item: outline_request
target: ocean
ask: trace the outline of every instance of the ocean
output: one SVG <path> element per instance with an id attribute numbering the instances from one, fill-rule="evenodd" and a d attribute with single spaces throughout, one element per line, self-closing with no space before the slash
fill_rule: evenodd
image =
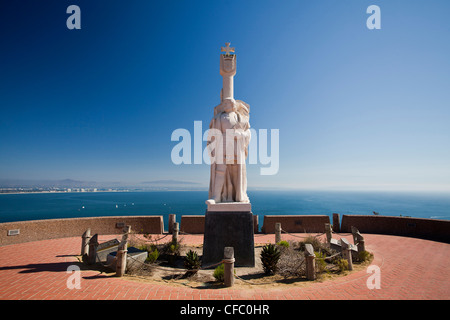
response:
<path id="1" fill-rule="evenodd" d="M 46 219 L 105 216 L 160 215 L 164 216 L 165 229 L 167 230 L 168 215 L 172 213 L 176 215 L 178 223 L 183 215 L 201 215 L 205 213 L 206 207 L 205 201 L 208 196 L 207 191 L 155 191 L 151 192 L 114 192 L 68 193 L 0 194 L 0 222 L 5 222 Z M 386 192 L 300 191 L 248 191 L 252 206 L 253 213 L 258 215 L 260 227 L 262 226 L 264 215 L 328 215 L 332 218 L 332 213 L 372 215 L 374 211 L 387 216 L 404 216 L 450 220 L 450 193 Z"/>

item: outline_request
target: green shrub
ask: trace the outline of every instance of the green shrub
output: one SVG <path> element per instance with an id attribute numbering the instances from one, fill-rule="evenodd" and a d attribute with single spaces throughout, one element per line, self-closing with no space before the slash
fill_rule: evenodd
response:
<path id="1" fill-rule="evenodd" d="M 326 271 L 326 268 L 327 264 L 325 260 L 326 256 L 326 254 L 322 252 L 314 252 L 316 257 L 315 262 L 317 271 L 320 273 Z"/>
<path id="2" fill-rule="evenodd" d="M 181 247 L 179 242 L 170 241 L 163 246 L 162 250 L 163 256 L 167 259 L 168 263 L 172 265 L 175 264 L 180 254 L 180 247 Z"/>
<path id="3" fill-rule="evenodd" d="M 135 245 L 133 246 L 140 250 L 144 251 L 148 251 L 147 245 L 143 244 L 139 244 L 141 245 Z M 130 247 L 130 245 L 127 245 L 127 247 Z"/>
<path id="4" fill-rule="evenodd" d="M 199 269 L 200 267 L 200 260 L 198 256 L 197 252 L 193 251 L 194 250 L 189 250 L 186 254 L 185 260 L 184 261 L 184 265 L 186 269 L 191 270 Z"/>
<path id="5" fill-rule="evenodd" d="M 215 268 L 213 275 L 216 280 L 220 282 L 223 282 L 224 280 L 224 265 L 223 263 L 221 264 Z"/>
<path id="6" fill-rule="evenodd" d="M 179 255 L 180 253 L 180 243 L 178 242 L 171 241 L 167 243 L 164 246 L 163 252 L 166 254 L 173 255 Z"/>
<path id="7" fill-rule="evenodd" d="M 172 253 L 176 253 L 177 249 L 177 244 L 174 244 L 174 243 L 170 245 L 169 248 L 169 252 Z"/>
<path id="8" fill-rule="evenodd" d="M 150 263 L 154 263 L 158 258 L 159 257 L 159 253 L 157 249 L 155 247 L 154 250 L 148 253 L 148 257 L 147 257 L 146 261 Z"/>
<path id="9" fill-rule="evenodd" d="M 336 264 L 339 268 L 340 272 L 344 272 L 342 271 L 348 270 L 348 261 L 345 259 L 339 259 Z"/>
<path id="10" fill-rule="evenodd" d="M 319 251 L 322 249 L 323 245 L 321 241 L 316 237 L 310 236 L 309 236 L 303 240 L 304 241 L 299 242 L 301 252 L 305 250 L 305 244 L 311 244 L 313 247 L 314 251 Z"/>
<path id="11" fill-rule="evenodd" d="M 370 252 L 366 251 L 362 251 L 358 253 L 358 259 L 360 262 L 364 262 L 370 260 L 372 256 L 372 254 Z"/>
<path id="12" fill-rule="evenodd" d="M 267 274 L 275 274 L 275 273 L 277 269 L 277 264 L 280 258 L 281 253 L 275 245 L 271 244 L 268 244 L 264 246 L 260 256 L 264 271 Z"/>
<path id="13" fill-rule="evenodd" d="M 276 244 L 281 247 L 288 248 L 289 248 L 290 245 L 289 242 L 288 242 L 284 240 L 281 241 Z"/>

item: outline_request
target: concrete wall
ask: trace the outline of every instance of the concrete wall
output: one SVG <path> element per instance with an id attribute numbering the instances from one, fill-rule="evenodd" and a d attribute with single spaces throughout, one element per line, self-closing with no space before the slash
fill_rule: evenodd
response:
<path id="1" fill-rule="evenodd" d="M 164 233 L 163 216 L 111 216 L 109 217 L 97 217 L 43 220 L 0 223 L 0 245 L 4 245 L 67 237 L 81 236 L 87 228 L 91 228 L 91 234 L 122 234 L 122 227 L 117 227 L 117 224 L 131 225 L 133 231 L 140 233 L 160 234 Z M 356 215 L 343 215 L 341 223 L 341 233 L 351 232 L 351 226 L 358 228 L 362 234 L 369 233 L 407 236 L 428 239 L 450 243 L 450 221 L 444 220 L 399 217 Z M 264 216 L 262 233 L 274 233 L 275 223 L 280 222 L 283 230 L 294 233 L 323 233 L 325 223 L 330 223 L 329 217 L 325 215 L 286 215 L 274 216 Z M 204 234 L 205 215 L 186 215 L 181 217 L 180 230 L 190 234 Z M 8 230 L 20 229 L 20 235 L 8 236 Z M 254 232 L 258 233 L 258 216 L 254 215 Z"/>
<path id="2" fill-rule="evenodd" d="M 325 223 L 330 223 L 329 216 L 323 215 L 266 215 L 263 222 L 262 233 L 275 233 L 275 223 L 281 223 L 281 229 L 288 232 L 299 233 L 320 233 L 324 232 L 325 228 Z"/>
<path id="3" fill-rule="evenodd" d="M 80 218 L 60 219 L 40 220 L 0 223 L 0 245 L 4 245 L 28 242 L 49 239 L 68 237 L 81 236 L 87 228 L 91 228 L 91 235 L 97 234 L 121 234 L 123 227 L 117 227 L 117 223 L 125 225 L 131 225 L 132 231 L 140 233 L 162 234 L 164 231 L 163 216 L 111 216 L 109 217 L 98 217 Z M 19 229 L 20 233 L 18 235 L 8 236 L 8 230 Z"/>
<path id="4" fill-rule="evenodd" d="M 203 215 L 184 215 L 181 217 L 180 226 L 180 231 L 183 232 L 191 234 L 204 234 L 205 216 Z"/>
<path id="5" fill-rule="evenodd" d="M 425 219 L 419 218 L 383 216 L 349 215 L 342 215 L 341 232 L 351 232 L 351 226 L 356 227 L 362 234 L 367 233 L 382 234 L 406 236 L 426 239 L 440 241 L 450 243 L 450 221 L 448 220 Z"/>

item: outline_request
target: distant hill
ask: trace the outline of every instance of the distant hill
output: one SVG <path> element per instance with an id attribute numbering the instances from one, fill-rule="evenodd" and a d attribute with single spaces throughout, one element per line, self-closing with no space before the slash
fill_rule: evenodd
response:
<path id="1" fill-rule="evenodd" d="M 0 179 L 0 187 L 6 188 L 29 187 L 57 187 L 61 188 L 88 187 L 98 187 L 99 183 L 92 181 L 80 181 L 71 179 L 55 180 L 36 180 L 14 179 Z"/>

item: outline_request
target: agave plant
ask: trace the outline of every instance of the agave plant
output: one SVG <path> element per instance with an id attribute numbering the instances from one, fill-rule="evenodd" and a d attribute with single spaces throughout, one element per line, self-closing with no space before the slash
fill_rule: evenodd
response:
<path id="1" fill-rule="evenodd" d="M 185 260 L 184 261 L 184 265 L 188 270 L 192 270 L 196 272 L 200 267 L 200 261 L 198 255 L 195 251 L 191 250 L 189 250 L 186 254 Z"/>
<path id="2" fill-rule="evenodd" d="M 264 271 L 267 274 L 273 274 L 276 272 L 277 268 L 277 264 L 280 258 L 281 253 L 275 245 L 271 244 L 266 244 L 263 248 L 260 256 Z"/>

